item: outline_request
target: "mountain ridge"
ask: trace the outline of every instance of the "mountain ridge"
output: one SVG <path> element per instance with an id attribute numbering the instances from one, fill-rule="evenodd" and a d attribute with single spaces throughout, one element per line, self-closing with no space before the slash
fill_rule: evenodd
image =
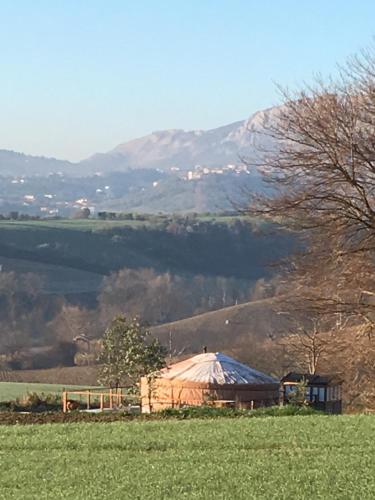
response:
<path id="1" fill-rule="evenodd" d="M 257 149 L 270 146 L 272 142 L 264 133 L 264 128 L 268 123 L 276 118 L 279 107 L 273 107 L 253 113 L 248 119 L 238 121 L 208 130 L 195 130 L 171 129 L 155 131 L 150 134 L 119 144 L 109 151 L 104 153 L 97 153 L 77 163 L 41 156 L 34 156 L 7 150 L 0 150 L 0 175 L 46 175 L 59 172 L 69 175 L 91 175 L 98 172 L 105 173 L 116 171 L 125 171 L 129 169 L 145 169 L 150 168 L 164 170 L 176 169 L 185 170 L 193 169 L 197 165 L 203 165 L 211 167 L 242 163 L 241 157 L 252 159 L 257 155 Z"/>

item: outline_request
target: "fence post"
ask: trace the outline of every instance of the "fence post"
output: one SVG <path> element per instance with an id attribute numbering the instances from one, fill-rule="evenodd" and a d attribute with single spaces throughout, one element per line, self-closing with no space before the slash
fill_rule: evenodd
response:
<path id="1" fill-rule="evenodd" d="M 65 391 L 63 391 L 63 413 L 66 413 L 67 411 L 67 392 Z"/>
<path id="2" fill-rule="evenodd" d="M 88 389 L 87 394 L 87 408 L 89 411 L 90 407 L 90 392 Z"/>
<path id="3" fill-rule="evenodd" d="M 103 411 L 104 405 L 104 396 L 102 392 L 100 395 L 100 410 Z"/>

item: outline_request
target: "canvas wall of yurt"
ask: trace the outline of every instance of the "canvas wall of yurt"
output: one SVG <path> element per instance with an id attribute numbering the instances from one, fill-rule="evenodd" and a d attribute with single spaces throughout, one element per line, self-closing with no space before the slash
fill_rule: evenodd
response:
<path id="1" fill-rule="evenodd" d="M 232 402 L 238 407 L 255 407 L 271 405 L 277 403 L 279 395 L 279 382 L 272 377 L 247 366 L 222 353 L 203 353 L 165 368 L 153 378 L 149 379 L 145 377 L 141 379 L 141 399 L 143 412 L 158 411 L 165 408 L 179 408 L 185 406 L 200 406 L 222 401 Z"/>

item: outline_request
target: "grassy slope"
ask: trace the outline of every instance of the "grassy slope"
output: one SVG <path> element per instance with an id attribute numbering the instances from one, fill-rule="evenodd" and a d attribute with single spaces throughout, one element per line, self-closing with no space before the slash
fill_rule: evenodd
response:
<path id="1" fill-rule="evenodd" d="M 12 401 L 17 398 L 21 398 L 29 393 L 33 392 L 49 394 L 51 393 L 58 394 L 62 392 L 63 388 L 78 389 L 83 387 L 74 385 L 65 386 L 61 384 L 42 384 L 38 383 L 16 382 L 0 382 L 0 401 Z"/>
<path id="2" fill-rule="evenodd" d="M 88 293 L 96 293 L 102 283 L 103 275 L 88 271 L 62 266 L 40 262 L 31 261 L 20 259 L 13 259 L 0 256 L 0 260 L 3 270 L 8 271 L 10 270 L 19 273 L 27 273 L 31 272 L 39 275 L 43 280 L 43 288 L 45 293 L 67 294 Z"/>
<path id="3" fill-rule="evenodd" d="M 346 498 L 371 499 L 375 490 L 374 459 L 375 417 L 365 416 L 322 417 L 323 416 L 269 418 L 115 423 L 111 424 L 76 424 L 0 427 L 1 447 L 0 498 L 9 500 L 22 498 L 33 499 L 49 498 L 100 499 L 157 499 L 176 498 L 259 499 Z"/>
<path id="4" fill-rule="evenodd" d="M 68 386 L 78 385 L 93 386 L 97 385 L 98 373 L 98 366 L 73 366 L 71 367 L 59 367 L 46 369 L 26 370 L 0 371 L 0 382 L 20 382 L 24 383 L 57 384 Z"/>
<path id="5" fill-rule="evenodd" d="M 185 347 L 187 352 L 201 352 L 203 344 L 207 346 L 210 351 L 225 351 L 232 354 L 237 353 L 241 345 L 257 338 L 264 338 L 271 330 L 274 334 L 283 331 L 286 325 L 286 318 L 277 314 L 277 310 L 272 299 L 264 299 L 201 314 L 193 317 L 155 327 L 151 330 L 161 341 L 165 345 L 169 345 L 169 336 L 172 335 L 173 348 L 179 350 Z"/>

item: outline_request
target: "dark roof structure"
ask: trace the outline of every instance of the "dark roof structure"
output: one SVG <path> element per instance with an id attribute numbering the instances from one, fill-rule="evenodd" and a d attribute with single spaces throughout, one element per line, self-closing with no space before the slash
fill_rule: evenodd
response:
<path id="1" fill-rule="evenodd" d="M 312 374 L 304 373 L 290 372 L 281 379 L 281 383 L 298 383 L 304 380 L 310 385 L 317 385 L 324 386 L 331 385 L 340 384 L 344 381 L 336 374 L 328 374 L 324 375 Z"/>

